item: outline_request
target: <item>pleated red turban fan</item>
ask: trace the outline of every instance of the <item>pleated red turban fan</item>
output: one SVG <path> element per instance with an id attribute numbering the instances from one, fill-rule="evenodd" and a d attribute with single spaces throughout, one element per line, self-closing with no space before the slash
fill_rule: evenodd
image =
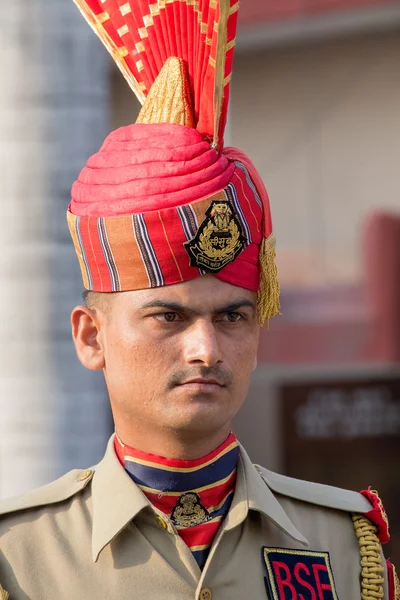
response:
<path id="1" fill-rule="evenodd" d="M 234 0 L 158 0 L 151 4 L 144 0 L 75 0 L 82 13 L 108 49 L 143 106 L 136 124 L 118 129 L 108 136 L 97 154 L 90 158 L 72 188 L 72 199 L 68 212 L 68 223 L 80 264 L 85 289 L 99 292 L 110 292 L 143 289 L 180 283 L 208 273 L 223 281 L 258 292 L 258 311 L 261 324 L 279 312 L 279 287 L 275 262 L 275 248 L 268 196 L 262 181 L 250 160 L 240 150 L 223 147 L 236 31 L 238 3 Z"/>

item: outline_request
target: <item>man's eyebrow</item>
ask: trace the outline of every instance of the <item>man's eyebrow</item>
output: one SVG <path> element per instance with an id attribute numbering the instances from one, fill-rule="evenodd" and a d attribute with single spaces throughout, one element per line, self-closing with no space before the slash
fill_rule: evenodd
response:
<path id="1" fill-rule="evenodd" d="M 238 309 L 248 307 L 256 311 L 256 304 L 250 300 L 246 298 L 242 298 L 244 299 L 239 299 L 230 303 L 219 308 L 216 312 L 226 313 L 233 312 L 237 311 Z"/>
<path id="2" fill-rule="evenodd" d="M 141 306 L 141 309 L 158 308 L 173 312 L 180 312 L 189 311 L 198 315 L 199 311 L 187 305 L 181 304 L 175 301 L 161 300 L 153 300 Z M 247 298 L 243 298 L 237 300 L 213 309 L 213 313 L 225 313 L 234 312 L 241 308 L 249 307 L 254 311 L 256 311 L 256 304 Z"/>
<path id="3" fill-rule="evenodd" d="M 174 301 L 168 301 L 154 300 L 141 306 L 141 309 L 154 308 L 162 308 L 171 311 L 175 311 L 177 312 L 186 310 L 190 308 L 178 303 Z"/>

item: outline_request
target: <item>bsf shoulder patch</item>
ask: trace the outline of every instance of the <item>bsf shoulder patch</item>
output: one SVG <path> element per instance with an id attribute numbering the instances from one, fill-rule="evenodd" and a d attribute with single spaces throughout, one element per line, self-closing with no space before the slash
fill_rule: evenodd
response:
<path id="1" fill-rule="evenodd" d="M 278 548 L 262 547 L 262 554 L 267 573 L 265 580 L 266 588 L 271 600 L 338 600 L 328 552 L 294 550 Z"/>
<path id="2" fill-rule="evenodd" d="M 200 226 L 194 238 L 185 244 L 185 248 L 189 255 L 190 259 L 190 265 L 211 273 L 217 273 L 230 262 L 232 262 L 245 247 L 247 242 L 243 234 L 239 220 L 234 211 L 233 207 L 229 201 L 221 200 L 212 201 L 206 212 L 206 217 Z"/>

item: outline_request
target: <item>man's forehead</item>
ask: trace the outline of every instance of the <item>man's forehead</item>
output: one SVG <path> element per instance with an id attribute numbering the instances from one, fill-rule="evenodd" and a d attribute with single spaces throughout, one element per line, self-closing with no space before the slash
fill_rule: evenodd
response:
<path id="1" fill-rule="evenodd" d="M 135 308 L 146 308 L 163 304 L 172 306 L 174 304 L 198 311 L 206 311 L 222 309 L 232 304 L 242 304 L 256 307 L 257 299 L 256 293 L 234 285 L 221 281 L 210 275 L 206 275 L 187 282 L 156 288 L 123 293 L 125 303 L 130 304 Z"/>

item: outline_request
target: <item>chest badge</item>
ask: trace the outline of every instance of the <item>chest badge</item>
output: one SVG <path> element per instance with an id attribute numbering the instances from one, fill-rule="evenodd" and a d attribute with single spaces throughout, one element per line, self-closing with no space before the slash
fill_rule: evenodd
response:
<path id="1" fill-rule="evenodd" d="M 171 514 L 171 519 L 175 525 L 182 527 L 190 527 L 204 523 L 210 520 L 211 518 L 208 511 L 201 503 L 199 495 L 193 492 L 188 492 L 183 494 L 179 497 L 178 501 Z"/>
<path id="2" fill-rule="evenodd" d="M 262 547 L 262 555 L 267 573 L 265 579 L 266 589 L 271 600 L 338 600 L 336 589 L 328 552 L 309 551 Z"/>
<path id="3" fill-rule="evenodd" d="M 200 226 L 194 238 L 184 245 L 190 257 L 190 265 L 211 273 L 219 272 L 224 266 L 233 261 L 246 246 L 246 240 L 242 232 L 241 226 L 239 221 L 230 202 L 222 200 L 212 201 L 206 212 L 206 217 Z"/>

